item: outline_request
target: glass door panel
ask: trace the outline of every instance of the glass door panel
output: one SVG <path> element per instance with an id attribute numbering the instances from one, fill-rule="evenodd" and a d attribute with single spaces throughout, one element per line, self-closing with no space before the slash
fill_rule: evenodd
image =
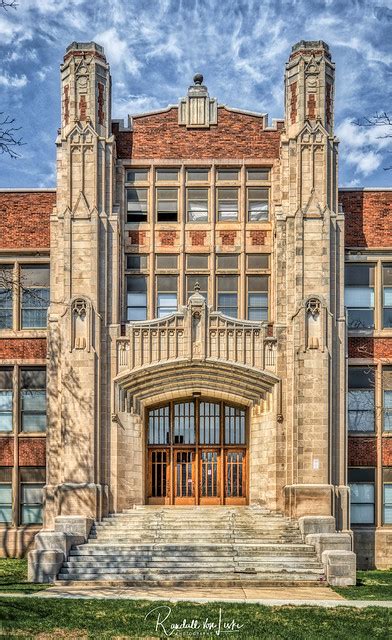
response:
<path id="1" fill-rule="evenodd" d="M 246 504 L 246 487 L 247 483 L 246 470 L 246 450 L 227 450 L 225 454 L 225 504 Z"/>
<path id="2" fill-rule="evenodd" d="M 221 471 L 220 466 L 220 450 L 204 450 L 199 451 L 200 463 L 200 483 L 199 500 L 200 504 L 219 504 L 221 495 L 220 486 L 220 475 Z"/>
<path id="3" fill-rule="evenodd" d="M 170 482 L 169 478 L 170 460 L 170 450 L 151 449 L 149 451 L 148 462 L 148 504 L 170 504 Z"/>
<path id="4" fill-rule="evenodd" d="M 191 450 L 177 450 L 174 452 L 175 468 L 175 487 L 174 504 L 195 504 L 195 451 Z"/>

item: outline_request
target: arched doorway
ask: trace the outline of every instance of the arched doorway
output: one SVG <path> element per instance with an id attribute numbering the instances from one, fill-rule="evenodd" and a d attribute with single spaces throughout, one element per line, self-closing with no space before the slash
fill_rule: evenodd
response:
<path id="1" fill-rule="evenodd" d="M 180 401 L 174 401 L 147 409 L 146 431 L 147 471 L 147 488 L 146 503 L 151 504 L 246 504 L 248 493 L 247 455 L 248 443 L 248 421 L 246 408 L 208 398 L 199 397 Z"/>

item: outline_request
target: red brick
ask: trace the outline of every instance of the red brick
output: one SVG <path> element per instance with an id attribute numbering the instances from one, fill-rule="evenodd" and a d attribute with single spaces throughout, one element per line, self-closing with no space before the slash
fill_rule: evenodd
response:
<path id="1" fill-rule="evenodd" d="M 343 206 L 345 217 L 345 242 L 347 247 L 392 247 L 392 191 L 339 191 L 339 200 Z"/>
<path id="2" fill-rule="evenodd" d="M 204 246 L 207 233 L 206 231 L 190 231 L 189 233 L 191 241 L 191 245 L 194 246 Z"/>
<path id="3" fill-rule="evenodd" d="M 30 437 L 28 438 L 19 438 L 19 466 L 46 466 L 46 439 L 42 437 Z"/>
<path id="4" fill-rule="evenodd" d="M 56 192 L 0 192 L 0 249 L 37 248 L 42 249 L 50 247 L 49 218 L 55 204 Z"/>
<path id="5" fill-rule="evenodd" d="M 23 338 L 19 339 L 15 338 L 2 338 L 0 341 L 0 360 L 9 359 L 23 359 L 27 360 L 38 359 L 45 359 L 47 354 L 47 343 L 46 338 Z"/>
<path id="6" fill-rule="evenodd" d="M 145 243 L 146 232 L 144 231 L 130 231 L 129 230 L 128 235 L 130 242 L 130 244 L 135 245 L 144 245 Z"/>
<path id="7" fill-rule="evenodd" d="M 377 462 L 376 439 L 375 437 L 348 437 L 348 466 L 376 466 Z"/>
<path id="8" fill-rule="evenodd" d="M 254 231 L 250 231 L 250 235 L 251 241 L 252 246 L 260 246 L 265 245 L 265 241 L 267 236 L 267 231 L 259 230 L 252 230 Z"/>
<path id="9" fill-rule="evenodd" d="M 271 160 L 279 157 L 281 130 L 267 131 L 263 130 L 263 120 L 259 117 L 230 111 L 223 107 L 218 107 L 218 125 L 205 129 L 188 129 L 178 124 L 178 110 L 176 106 L 167 111 L 151 115 L 146 115 L 133 118 L 133 131 L 119 132 L 117 126 L 113 126 L 119 158 L 130 158 L 137 159 L 154 158 L 177 159 L 182 162 L 184 158 L 193 158 L 197 159 L 208 158 L 222 159 L 231 158 L 255 158 L 259 157 Z"/>
<path id="10" fill-rule="evenodd" d="M 237 235 L 235 231 L 220 231 L 219 234 L 220 237 L 222 242 L 222 245 L 230 246 L 234 246 L 235 244 L 236 237 Z"/>
<path id="11" fill-rule="evenodd" d="M 0 466 L 13 466 L 14 462 L 13 458 L 14 454 L 14 446 L 13 437 L 0 437 Z"/>
<path id="12" fill-rule="evenodd" d="M 365 358 L 377 360 L 392 360 L 392 338 L 349 337 L 348 342 L 348 354 L 350 358 Z"/>
<path id="13" fill-rule="evenodd" d="M 159 235 L 159 240 L 161 245 L 164 246 L 174 246 L 176 241 L 177 236 L 177 232 L 175 231 L 160 231 L 158 235 Z"/>
<path id="14" fill-rule="evenodd" d="M 382 437 L 382 465 L 385 466 L 392 466 L 392 439 L 384 437 L 383 439 Z"/>

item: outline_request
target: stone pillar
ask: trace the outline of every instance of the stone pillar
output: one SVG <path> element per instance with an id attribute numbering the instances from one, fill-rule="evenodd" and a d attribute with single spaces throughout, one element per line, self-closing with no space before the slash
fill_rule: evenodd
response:
<path id="1" fill-rule="evenodd" d="M 293 47 L 285 75 L 285 129 L 282 135 L 281 160 L 281 205 L 276 212 L 277 326 L 283 339 L 278 342 L 278 373 L 283 379 L 283 415 L 287 445 L 284 503 L 286 511 L 294 517 L 305 515 L 339 515 L 339 527 L 347 528 L 347 510 L 345 464 L 345 384 L 344 351 L 345 334 L 343 288 L 344 246 L 343 216 L 337 210 L 337 142 L 333 130 L 334 65 L 327 45 L 321 41 L 302 42 Z"/>
<path id="2" fill-rule="evenodd" d="M 51 527 L 57 515 L 82 515 L 88 517 L 99 517 L 106 508 L 108 475 L 106 449 L 110 424 L 110 379 L 107 329 L 109 324 L 118 322 L 118 301 L 113 299 L 112 274 L 117 272 L 118 251 L 113 251 L 118 233 L 117 217 L 113 212 L 112 193 L 114 162 L 114 139 L 111 134 L 110 98 L 111 84 L 109 69 L 102 47 L 94 43 L 74 43 L 67 48 L 61 71 L 62 119 L 57 142 L 57 202 L 51 220 L 51 302 L 49 314 L 48 349 L 48 475 L 46 491 L 46 528 Z"/>

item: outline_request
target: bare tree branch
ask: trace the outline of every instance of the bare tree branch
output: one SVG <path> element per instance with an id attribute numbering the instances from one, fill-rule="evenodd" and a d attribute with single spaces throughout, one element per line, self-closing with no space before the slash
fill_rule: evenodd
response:
<path id="1" fill-rule="evenodd" d="M 390 128 L 390 132 L 387 131 L 376 137 L 379 139 L 387 139 L 392 138 L 392 115 L 391 115 L 385 111 L 376 113 L 372 116 L 364 117 L 353 121 L 353 124 L 360 127 L 370 128 L 379 127 Z M 389 167 L 384 167 L 384 170 L 392 170 L 392 166 L 387 166 Z M 387 153 L 391 153 L 389 150 Z"/>
<path id="2" fill-rule="evenodd" d="M 22 140 L 22 138 L 17 135 L 21 127 L 15 127 L 14 124 L 15 120 L 2 112 L 0 112 L 0 154 L 8 154 L 13 159 L 20 157 L 20 154 L 15 150 L 25 144 Z"/>
<path id="3" fill-rule="evenodd" d="M 0 0 L 0 8 L 7 10 L 10 8 L 16 9 L 17 5 L 18 7 L 16 0 Z"/>

